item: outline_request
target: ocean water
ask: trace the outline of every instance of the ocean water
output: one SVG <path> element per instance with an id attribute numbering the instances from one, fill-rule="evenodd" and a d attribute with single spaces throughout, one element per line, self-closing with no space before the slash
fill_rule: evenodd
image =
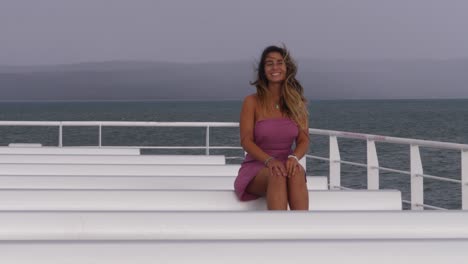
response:
<path id="1" fill-rule="evenodd" d="M 468 100 L 339 100 L 335 101 L 309 101 L 310 128 L 325 129 L 401 137 L 460 143 L 468 144 Z M 82 120 L 117 121 L 173 121 L 238 122 L 241 101 L 153 101 L 149 102 L 0 102 L 0 120 L 55 121 L 78 121 Z M 205 144 L 205 130 L 198 128 L 104 128 L 103 132 L 103 145 L 131 145 L 135 146 L 168 145 L 172 146 L 181 145 L 200 146 Z M 461 168 L 459 151 L 421 148 L 424 173 L 456 179 L 460 179 Z M 57 128 L 39 127 L 0 127 L 0 145 L 11 143 L 40 143 L 51 146 L 58 144 L 58 132 Z M 425 204 L 458 210 L 461 206 L 461 189 L 459 184 L 424 179 Z M 405 170 L 409 170 L 409 146 L 384 143 L 376 143 L 380 166 Z M 98 145 L 97 127 L 74 127 L 64 129 L 63 145 Z M 363 140 L 339 139 L 342 160 L 366 163 L 366 146 Z M 410 179 L 408 175 L 385 172 L 380 172 L 380 188 L 397 189 L 402 191 L 403 199 L 409 200 Z M 342 185 L 351 188 L 366 188 L 366 172 L 365 168 L 342 164 Z M 211 128 L 210 145 L 239 145 L 238 128 Z M 311 136 L 310 154 L 328 157 L 328 138 L 323 136 Z M 328 162 L 309 159 L 306 172 L 311 175 L 328 175 Z M 242 156 L 242 150 L 213 150 L 211 154 L 224 154 L 230 157 Z M 177 151 L 160 151 L 157 153 L 204 153 L 203 150 L 179 150 Z M 231 159 L 230 163 L 239 163 L 242 159 Z M 155 153 L 149 150 L 144 153 Z"/>

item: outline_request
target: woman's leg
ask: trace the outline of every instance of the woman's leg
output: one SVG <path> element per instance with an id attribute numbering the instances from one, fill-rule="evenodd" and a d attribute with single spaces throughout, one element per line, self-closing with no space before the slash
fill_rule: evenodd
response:
<path id="1" fill-rule="evenodd" d="M 246 191 L 249 193 L 254 194 L 260 196 L 266 196 L 268 210 L 287 210 L 288 201 L 287 192 L 287 186 L 286 177 L 277 175 L 270 175 L 268 168 L 264 168 L 260 170 L 260 171 L 248 185 Z"/>
<path id="2" fill-rule="evenodd" d="M 305 177 L 305 173 L 303 167 L 299 165 L 299 168 L 294 175 L 292 175 L 288 178 L 287 185 L 288 196 L 289 204 L 291 210 L 309 210 L 309 202 L 307 185 Z"/>

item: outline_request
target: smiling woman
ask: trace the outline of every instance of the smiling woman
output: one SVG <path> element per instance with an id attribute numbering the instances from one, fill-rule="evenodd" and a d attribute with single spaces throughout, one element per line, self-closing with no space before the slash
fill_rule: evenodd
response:
<path id="1" fill-rule="evenodd" d="M 308 114 L 302 86 L 296 78 L 297 66 L 285 47 L 270 46 L 263 51 L 257 71 L 257 79 L 251 84 L 256 87 L 257 92 L 246 97 L 243 103 L 240 119 L 240 134 L 242 147 L 248 153 L 240 169 L 234 185 L 237 194 L 240 200 L 251 200 L 266 195 L 268 208 L 274 210 L 285 210 L 289 207 L 294 210 L 308 210 L 308 195 L 304 168 L 297 161 L 307 153 L 309 142 L 307 126 Z M 296 147 L 292 150 L 293 142 Z"/>

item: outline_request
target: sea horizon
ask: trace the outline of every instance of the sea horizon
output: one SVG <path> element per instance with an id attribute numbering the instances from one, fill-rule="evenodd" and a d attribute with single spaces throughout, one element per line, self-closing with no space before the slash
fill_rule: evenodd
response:
<path id="1" fill-rule="evenodd" d="M 59 102 L 77 102 L 81 103 L 92 102 L 221 102 L 238 101 L 242 101 L 243 98 L 238 99 L 224 98 L 215 99 L 211 98 L 207 99 L 203 99 L 198 99 L 127 99 L 122 100 L 118 99 L 117 100 L 109 99 L 73 100 L 0 100 L 0 103 L 50 103 Z M 355 102 L 364 101 L 433 101 L 444 100 L 459 101 L 468 100 L 468 98 L 389 98 L 361 99 L 351 98 L 339 99 L 341 98 L 333 99 L 311 99 L 309 98 L 306 100 L 311 101 L 357 101 Z"/>

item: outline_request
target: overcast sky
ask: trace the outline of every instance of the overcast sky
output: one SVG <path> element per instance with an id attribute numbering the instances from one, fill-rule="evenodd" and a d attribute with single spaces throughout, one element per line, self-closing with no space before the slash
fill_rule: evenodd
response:
<path id="1" fill-rule="evenodd" d="M 468 58 L 468 1 L 464 0 L 293 0 L 288 1 L 266 0 L 109 0 L 0 0 L 0 65 L 51 64 L 111 60 L 145 60 L 187 62 L 238 60 L 254 60 L 266 45 L 284 42 L 291 50 L 295 57 L 320 58 Z"/>

